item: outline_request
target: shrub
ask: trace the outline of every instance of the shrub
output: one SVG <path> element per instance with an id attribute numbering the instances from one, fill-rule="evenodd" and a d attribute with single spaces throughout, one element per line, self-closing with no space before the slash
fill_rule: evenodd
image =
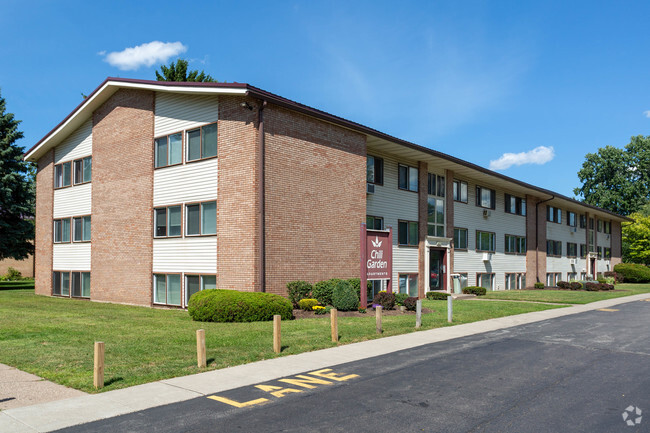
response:
<path id="1" fill-rule="evenodd" d="M 209 289 L 198 292 L 191 296 L 188 306 L 188 311 L 193 320 L 208 322 L 248 322 L 272 320 L 274 315 L 280 315 L 284 320 L 293 318 L 291 301 L 281 296 L 268 293 L 256 292 L 243 292 L 232 290 Z"/>
<path id="2" fill-rule="evenodd" d="M 462 290 L 462 293 L 467 294 L 474 294 L 478 296 L 481 296 L 486 295 L 487 290 L 486 289 L 486 288 L 474 286 L 468 286 Z"/>
<path id="3" fill-rule="evenodd" d="M 288 282 L 286 286 L 288 291 L 288 296 L 295 309 L 299 307 L 298 303 L 301 299 L 310 298 L 312 290 L 312 285 L 308 282 L 298 280 L 300 281 L 294 281 Z"/>
<path id="4" fill-rule="evenodd" d="M 620 274 L 614 271 L 608 271 L 603 273 L 604 277 L 608 278 L 609 277 L 614 279 L 614 284 L 622 283 L 623 281 L 623 276 Z"/>
<path id="5" fill-rule="evenodd" d="M 325 307 L 317 305 L 315 305 L 314 307 L 313 305 L 313 310 L 316 315 L 323 315 L 328 313 L 328 309 Z"/>
<path id="6" fill-rule="evenodd" d="M 409 312 L 410 311 L 415 311 L 416 309 L 418 298 L 416 297 L 408 297 L 404 300 L 403 304 Z"/>
<path id="7" fill-rule="evenodd" d="M 8 267 L 7 273 L 5 274 L 4 279 L 10 281 L 19 281 L 23 279 L 22 276 L 21 272 L 12 267 Z"/>
<path id="8" fill-rule="evenodd" d="M 345 280 L 354 288 L 356 292 L 358 297 L 360 298 L 360 279 L 358 278 L 353 278 L 351 279 Z M 372 281 L 368 279 L 367 284 L 367 289 L 372 289 Z"/>
<path id="9" fill-rule="evenodd" d="M 312 292 L 312 296 L 316 299 L 323 305 L 332 305 L 332 298 L 334 287 L 342 280 L 338 279 L 331 279 L 329 280 L 321 281 L 314 284 Z"/>
<path id="10" fill-rule="evenodd" d="M 561 289 L 570 289 L 570 283 L 564 281 L 560 281 L 557 283 L 557 287 Z"/>
<path id="11" fill-rule="evenodd" d="M 404 306 L 404 300 L 408 298 L 409 296 L 408 294 L 404 293 L 396 293 L 395 296 L 395 301 L 396 305 L 400 306 Z"/>
<path id="12" fill-rule="evenodd" d="M 576 281 L 574 281 L 570 283 L 569 282 L 570 290 L 582 290 L 583 286 L 581 282 Z"/>
<path id="13" fill-rule="evenodd" d="M 429 300 L 447 300 L 447 298 L 452 295 L 450 293 L 442 292 L 427 292 L 425 297 Z"/>
<path id="14" fill-rule="evenodd" d="M 332 297 L 332 303 L 333 307 L 341 311 L 350 311 L 357 310 L 359 306 L 359 297 L 357 294 L 357 289 L 352 286 L 348 281 L 343 280 L 339 280 L 334 287 Z"/>
<path id="15" fill-rule="evenodd" d="M 394 309 L 395 303 L 395 296 L 393 293 L 389 293 L 385 291 L 380 291 L 373 299 L 372 303 L 382 305 L 383 309 L 390 310 Z"/>
<path id="16" fill-rule="evenodd" d="M 585 290 L 590 291 L 604 291 L 613 290 L 615 286 L 608 284 L 604 283 L 600 283 L 589 282 L 585 283 Z"/>
<path id="17" fill-rule="evenodd" d="M 621 275 L 624 281 L 630 283 L 643 283 L 650 282 L 650 269 L 646 265 L 626 263 L 617 264 L 614 268 L 614 270 L 617 274 Z"/>
<path id="18" fill-rule="evenodd" d="M 318 305 L 318 301 L 315 299 L 309 298 L 305 298 L 307 299 L 303 299 L 299 300 L 298 304 L 299 308 L 305 311 L 311 311 L 315 308 L 314 307 Z"/>
<path id="19" fill-rule="evenodd" d="M 545 286 L 544 283 L 540 282 L 538 282 L 534 284 L 534 288 L 537 289 L 544 289 Z"/>

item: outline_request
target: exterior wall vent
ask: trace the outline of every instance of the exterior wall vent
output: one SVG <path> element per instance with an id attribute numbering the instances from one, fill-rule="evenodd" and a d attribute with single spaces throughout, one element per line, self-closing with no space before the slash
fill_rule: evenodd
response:
<path id="1" fill-rule="evenodd" d="M 492 213 L 488 210 L 483 210 L 483 216 L 484 218 L 488 218 L 491 214 Z"/>
<path id="2" fill-rule="evenodd" d="M 367 183 L 367 194 L 374 194 L 375 192 L 375 185 L 370 183 Z"/>

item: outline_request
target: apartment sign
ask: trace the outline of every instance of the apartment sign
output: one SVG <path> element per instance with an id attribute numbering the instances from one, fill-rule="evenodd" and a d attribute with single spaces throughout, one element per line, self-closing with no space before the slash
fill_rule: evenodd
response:
<path id="1" fill-rule="evenodd" d="M 366 238 L 366 277 L 368 280 L 391 279 L 392 261 L 392 244 L 389 231 L 382 231 L 368 230 Z"/>

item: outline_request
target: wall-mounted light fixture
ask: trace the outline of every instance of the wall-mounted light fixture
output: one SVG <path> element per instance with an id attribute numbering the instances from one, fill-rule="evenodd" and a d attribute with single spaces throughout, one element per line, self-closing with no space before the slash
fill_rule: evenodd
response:
<path id="1" fill-rule="evenodd" d="M 240 104 L 241 106 L 242 107 L 252 111 L 254 107 L 247 102 L 245 101 Z"/>

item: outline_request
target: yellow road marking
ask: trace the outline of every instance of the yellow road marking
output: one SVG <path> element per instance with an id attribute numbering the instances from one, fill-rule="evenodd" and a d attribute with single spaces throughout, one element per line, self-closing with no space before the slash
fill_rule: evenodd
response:
<path id="1" fill-rule="evenodd" d="M 619 311 L 618 309 L 604 308 L 600 309 L 598 309 L 598 311 L 613 312 Z"/>
<path id="2" fill-rule="evenodd" d="M 326 381 L 321 379 L 310 377 L 303 375 L 298 375 L 294 377 L 298 378 L 300 379 L 281 379 L 278 381 L 291 384 L 299 386 L 310 389 L 317 388 L 312 384 L 325 384 L 329 385 L 333 382 Z"/>
<path id="3" fill-rule="evenodd" d="M 262 403 L 269 401 L 268 399 L 264 398 L 260 398 L 255 400 L 251 400 L 246 402 L 238 402 L 224 397 L 216 396 L 208 396 L 207 398 L 222 402 L 238 408 L 242 408 Z"/>
<path id="4" fill-rule="evenodd" d="M 321 377 L 332 380 L 339 381 L 346 381 L 353 378 L 360 377 L 355 374 L 346 375 L 341 377 L 341 374 L 336 373 L 332 372 L 332 369 L 323 369 L 318 371 L 310 372 L 309 374 Z"/>
<path id="5" fill-rule="evenodd" d="M 284 394 L 291 393 L 299 393 L 304 391 L 290 388 L 284 388 L 276 386 L 266 385 L 256 385 L 255 387 L 261 390 L 266 392 L 270 392 L 274 396 L 280 398 L 284 396 Z"/>
<path id="6" fill-rule="evenodd" d="M 646 299 L 640 300 L 643 301 L 650 302 L 650 298 Z"/>

